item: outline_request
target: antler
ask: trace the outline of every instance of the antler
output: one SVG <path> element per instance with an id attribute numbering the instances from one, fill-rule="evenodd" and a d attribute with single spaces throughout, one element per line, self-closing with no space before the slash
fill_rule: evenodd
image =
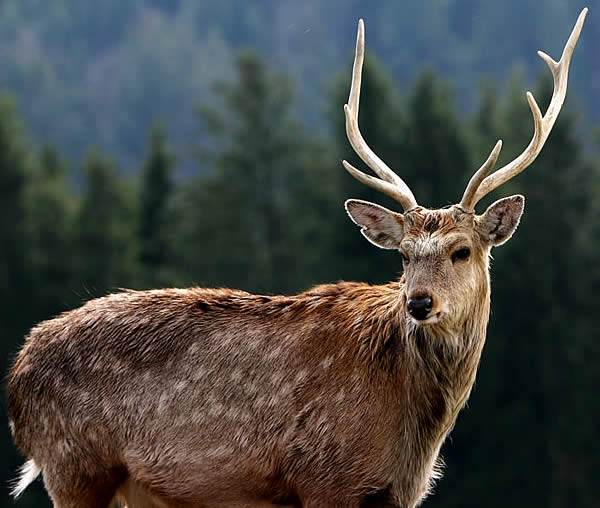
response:
<path id="1" fill-rule="evenodd" d="M 567 88 L 569 65 L 587 14 L 588 9 L 584 8 L 580 14 L 573 30 L 565 46 L 559 62 L 555 62 L 552 58 L 542 51 L 538 51 L 538 55 L 547 63 L 553 75 L 554 89 L 551 101 L 546 112 L 543 116 L 531 92 L 527 91 L 527 99 L 534 119 L 534 134 L 525 151 L 510 163 L 488 176 L 498 157 L 501 147 L 501 141 L 498 141 L 488 159 L 484 164 L 472 177 L 459 204 L 465 211 L 473 211 L 476 204 L 486 195 L 527 168 L 536 158 L 542 149 L 549 135 L 564 102 Z"/>
<path id="2" fill-rule="evenodd" d="M 345 160 L 342 161 L 344 167 L 351 175 L 362 183 L 384 193 L 399 202 L 406 211 L 417 206 L 416 200 L 410 189 L 401 178 L 390 169 L 371 149 L 365 141 L 360 132 L 358 124 L 358 117 L 362 71 L 364 56 L 364 21 L 359 19 L 355 56 L 353 67 L 351 88 L 348 102 L 344 107 L 346 122 L 346 133 L 352 147 L 365 164 L 375 172 L 381 179 L 375 178 L 360 171 Z"/>

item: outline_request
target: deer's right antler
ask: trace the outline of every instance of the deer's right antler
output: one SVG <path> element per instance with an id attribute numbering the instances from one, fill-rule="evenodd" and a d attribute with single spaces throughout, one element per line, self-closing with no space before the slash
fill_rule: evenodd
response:
<path id="1" fill-rule="evenodd" d="M 344 107 L 346 122 L 346 132 L 351 145 L 357 154 L 381 179 L 375 178 L 360 171 L 345 160 L 342 162 L 345 168 L 351 175 L 362 183 L 386 194 L 400 203 L 405 211 L 417 206 L 416 200 L 410 189 L 401 178 L 388 167 L 371 149 L 365 141 L 360 132 L 358 124 L 358 117 L 362 71 L 364 56 L 364 21 L 359 19 L 355 57 L 353 67 L 351 88 L 348 102 Z"/>
<path id="2" fill-rule="evenodd" d="M 531 92 L 527 92 L 527 98 L 534 120 L 534 135 L 524 152 L 511 162 L 489 176 L 488 175 L 497 160 L 501 147 L 501 141 L 498 141 L 488 159 L 484 164 L 472 177 L 461 199 L 460 206 L 466 211 L 473 212 L 476 204 L 486 195 L 527 168 L 536 158 L 542 149 L 558 116 L 565 99 L 568 79 L 569 65 L 587 14 L 588 9 L 584 8 L 580 14 L 573 30 L 566 44 L 559 62 L 555 62 L 552 58 L 542 51 L 538 51 L 538 55 L 547 63 L 553 75 L 554 87 L 553 95 L 549 106 L 544 116 L 542 114 Z"/>

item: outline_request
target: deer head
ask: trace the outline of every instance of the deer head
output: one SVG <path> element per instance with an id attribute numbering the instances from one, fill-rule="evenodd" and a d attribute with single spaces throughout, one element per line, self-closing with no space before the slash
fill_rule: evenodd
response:
<path id="1" fill-rule="evenodd" d="M 502 142 L 498 141 L 486 161 L 470 180 L 460 202 L 445 209 L 429 209 L 419 206 L 409 187 L 369 147 L 360 133 L 358 119 L 362 68 L 364 57 L 364 22 L 359 21 L 351 88 L 348 103 L 344 106 L 347 136 L 353 148 L 359 156 L 380 178 L 375 178 L 360 171 L 344 160 L 343 165 L 350 174 L 364 184 L 384 193 L 400 203 L 404 211 L 399 213 L 366 201 L 352 199 L 345 202 L 346 210 L 368 241 L 381 248 L 399 250 L 403 259 L 406 303 L 406 310 L 416 325 L 427 325 L 455 320 L 463 322 L 480 296 L 487 296 L 489 291 L 488 258 L 491 247 L 507 242 L 517 228 L 524 208 L 524 197 L 518 194 L 495 202 L 481 215 L 475 214 L 475 206 L 486 195 L 527 168 L 539 154 L 558 116 L 566 95 L 569 65 L 587 13 L 585 8 L 578 19 L 558 62 L 539 50 L 538 55 L 548 64 L 553 76 L 554 84 L 553 96 L 546 113 L 542 114 L 532 94 L 527 91 L 527 99 L 534 119 L 534 134 L 529 144 L 521 155 L 494 173 L 490 173 L 500 153 Z"/>

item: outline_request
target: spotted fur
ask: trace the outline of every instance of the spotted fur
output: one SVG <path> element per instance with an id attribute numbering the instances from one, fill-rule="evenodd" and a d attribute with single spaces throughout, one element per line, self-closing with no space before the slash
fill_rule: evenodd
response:
<path id="1" fill-rule="evenodd" d="M 490 245 L 475 216 L 455 208 L 444 210 L 417 209 L 404 215 L 402 245 L 415 260 L 399 281 L 380 286 L 346 282 L 319 286 L 295 296 L 263 296 L 234 290 L 195 288 L 121 292 L 99 298 L 32 329 L 8 377 L 9 412 L 16 445 L 31 462 L 19 491 L 31 480 L 31 472 L 42 470 L 46 488 L 57 507 L 106 507 L 115 496 L 133 506 L 180 507 L 253 506 L 383 506 L 414 507 L 423 499 L 440 473 L 439 449 L 471 391 L 484 340 L 489 311 L 488 253 Z M 419 326 L 406 312 L 406 297 L 415 285 L 426 286 L 446 300 L 447 311 L 438 323 Z M 474 254 L 469 268 L 451 281 L 447 257 L 450 239 L 461 235 L 469 241 Z"/>

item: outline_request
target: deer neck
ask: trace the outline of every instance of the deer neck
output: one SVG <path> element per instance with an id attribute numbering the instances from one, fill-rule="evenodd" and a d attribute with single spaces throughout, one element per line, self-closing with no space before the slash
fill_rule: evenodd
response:
<path id="1" fill-rule="evenodd" d="M 454 424 L 459 411 L 464 405 L 470 394 L 475 378 L 485 340 L 490 308 L 489 278 L 487 276 L 480 290 L 481 297 L 475 300 L 472 305 L 464 310 L 464 317 L 445 323 L 427 326 L 417 326 L 406 311 L 405 306 L 399 311 L 403 312 L 404 333 L 402 340 L 406 358 L 398 365 L 406 372 L 410 372 L 406 394 L 409 402 L 421 401 L 415 406 L 423 408 L 422 416 L 424 428 L 428 428 L 434 441 L 443 440 Z M 432 407 L 438 409 L 431 412 Z"/>

